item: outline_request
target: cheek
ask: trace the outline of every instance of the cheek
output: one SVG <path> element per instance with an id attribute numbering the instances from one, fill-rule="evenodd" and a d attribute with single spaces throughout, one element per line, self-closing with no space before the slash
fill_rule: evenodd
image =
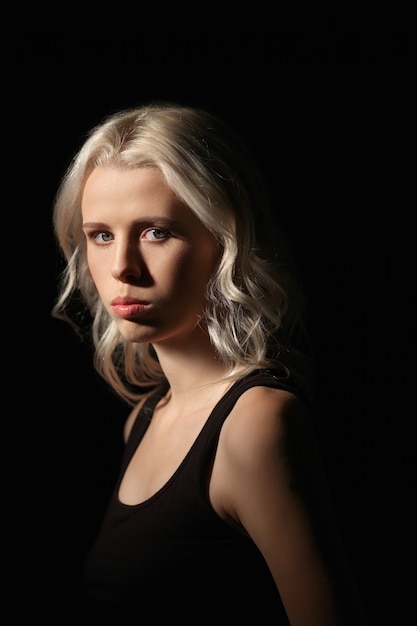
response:
<path id="1" fill-rule="evenodd" d="M 87 259 L 87 265 L 93 281 L 99 292 L 102 285 L 103 285 L 105 278 L 108 273 L 107 267 L 103 261 L 99 261 L 97 257 L 94 253 L 89 252 L 87 248 L 86 261 Z"/>
<path id="2" fill-rule="evenodd" d="M 217 265 L 217 256 L 214 255 L 212 248 L 206 249 L 203 247 L 198 254 L 187 255 L 178 259 L 176 264 L 171 269 L 171 275 L 172 283 L 175 287 L 176 291 L 192 297 L 197 297 L 201 298 L 205 292 L 207 284 Z"/>

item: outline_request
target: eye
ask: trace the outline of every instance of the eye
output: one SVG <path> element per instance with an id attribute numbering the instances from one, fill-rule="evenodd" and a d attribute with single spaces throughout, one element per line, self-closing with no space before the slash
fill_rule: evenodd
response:
<path id="1" fill-rule="evenodd" d="M 166 230 L 157 228 L 151 228 L 145 231 L 144 230 L 143 236 L 144 238 L 150 241 L 159 241 L 167 239 L 171 236 L 170 232 Z"/>
<path id="2" fill-rule="evenodd" d="M 113 240 L 113 236 L 110 232 L 106 231 L 94 231 L 87 234 L 88 238 L 89 239 L 100 245 L 108 243 Z"/>

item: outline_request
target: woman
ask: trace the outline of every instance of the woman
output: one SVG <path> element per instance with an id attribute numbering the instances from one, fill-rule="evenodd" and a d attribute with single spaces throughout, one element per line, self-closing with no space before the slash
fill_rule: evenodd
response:
<path id="1" fill-rule="evenodd" d="M 308 345 L 303 322 L 303 301 L 282 241 L 277 241 L 263 180 L 241 139 L 216 116 L 200 109 L 169 103 L 155 103 L 114 114 L 93 130 L 71 164 L 57 194 L 54 215 L 55 232 L 67 264 L 53 315 L 69 320 L 74 292 L 80 293 L 91 316 L 96 368 L 114 391 L 131 407 L 124 429 L 125 446 L 121 469 L 98 536 L 85 563 L 84 582 L 89 623 L 118 624 L 151 611 L 153 619 L 176 618 L 187 624 L 224 619 L 256 619 L 258 623 L 316 626 L 363 625 L 365 621 L 334 521 L 312 423 Z"/>

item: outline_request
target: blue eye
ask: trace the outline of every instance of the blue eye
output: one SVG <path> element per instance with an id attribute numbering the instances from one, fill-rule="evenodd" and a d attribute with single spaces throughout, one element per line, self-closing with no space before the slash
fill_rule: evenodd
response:
<path id="1" fill-rule="evenodd" d="M 110 232 L 105 231 L 101 231 L 101 232 L 94 233 L 92 234 L 92 238 L 98 243 L 107 243 L 113 239 L 113 237 Z"/>
<path id="2" fill-rule="evenodd" d="M 144 237 L 149 240 L 152 241 L 158 241 L 162 240 L 167 239 L 171 236 L 170 235 L 169 231 L 157 228 L 153 228 L 146 230 L 144 233 Z"/>

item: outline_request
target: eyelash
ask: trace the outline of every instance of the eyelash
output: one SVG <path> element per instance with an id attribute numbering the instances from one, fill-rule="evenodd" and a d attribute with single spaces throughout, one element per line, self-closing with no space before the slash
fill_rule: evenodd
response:
<path id="1" fill-rule="evenodd" d="M 109 242 L 105 241 L 98 241 L 98 236 L 109 235 L 110 234 L 106 231 L 97 231 L 95 232 L 88 233 L 88 239 L 92 241 L 93 241 L 99 245 L 103 245 Z"/>
<path id="2" fill-rule="evenodd" d="M 160 228 L 155 227 L 144 230 L 141 234 L 141 239 L 143 234 L 152 233 L 150 232 L 156 233 L 154 232 L 162 233 L 164 237 L 156 237 L 149 241 L 165 241 L 171 237 L 170 231 Z M 88 239 L 94 241 L 99 245 L 105 245 L 112 240 L 106 241 L 98 241 L 98 238 L 103 236 L 111 236 L 111 232 L 102 230 L 104 231 L 93 231 L 87 234 Z"/>
<path id="3" fill-rule="evenodd" d="M 161 238 L 156 238 L 152 240 L 154 241 L 161 240 L 165 240 L 170 238 L 171 234 L 170 232 L 164 229 L 154 227 L 144 231 L 145 233 L 154 232 L 158 232 L 163 234 L 163 237 Z"/>

